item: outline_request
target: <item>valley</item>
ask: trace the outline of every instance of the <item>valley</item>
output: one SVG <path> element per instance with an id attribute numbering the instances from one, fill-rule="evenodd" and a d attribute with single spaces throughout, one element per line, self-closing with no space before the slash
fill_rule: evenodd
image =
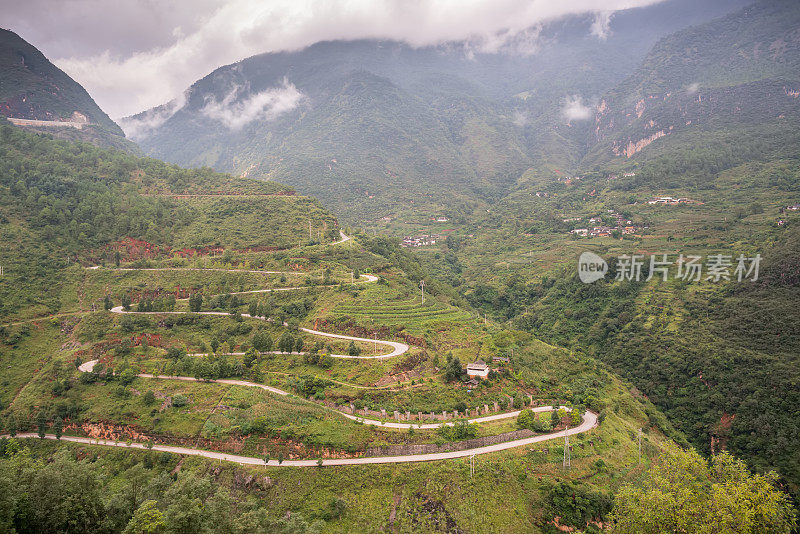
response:
<path id="1" fill-rule="evenodd" d="M 66 71 L 92 77 L 79 60 L 52 60 L 9 29 L 0 35 L 0 532 L 184 533 L 495 532 L 654 534 L 677 532 L 713 534 L 798 532 L 796 506 L 800 498 L 800 307 L 800 31 L 800 7 L 792 0 L 664 0 L 599 11 L 572 6 L 527 28 L 425 41 L 384 36 L 331 37 L 325 32 L 309 45 L 272 48 L 236 61 L 208 53 L 214 68 L 164 104 L 114 121 Z M 172 59 L 157 71 L 164 84 L 185 75 Z M 125 62 L 106 53 L 95 58 L 99 71 Z M 137 60 L 146 62 L 168 49 L 156 47 Z M 266 38 L 252 29 L 239 45 Z"/>

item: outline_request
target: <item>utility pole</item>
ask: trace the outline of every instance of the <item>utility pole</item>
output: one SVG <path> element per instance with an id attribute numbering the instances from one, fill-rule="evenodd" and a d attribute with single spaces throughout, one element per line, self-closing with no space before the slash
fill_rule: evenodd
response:
<path id="1" fill-rule="evenodd" d="M 422 303 L 424 306 L 424 293 L 425 281 L 421 279 L 420 283 L 422 298 Z"/>

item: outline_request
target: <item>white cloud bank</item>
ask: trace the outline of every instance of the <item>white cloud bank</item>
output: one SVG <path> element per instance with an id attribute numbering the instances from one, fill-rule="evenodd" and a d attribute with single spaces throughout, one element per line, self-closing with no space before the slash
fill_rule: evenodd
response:
<path id="1" fill-rule="evenodd" d="M 590 28 L 590 34 L 601 40 L 606 40 L 611 35 L 610 24 L 613 13 L 614 12 L 606 11 L 595 13 L 594 20 Z"/>
<path id="2" fill-rule="evenodd" d="M 117 120 L 127 137 L 136 140 L 142 139 L 148 136 L 150 132 L 156 129 L 168 120 L 184 106 L 188 97 L 187 92 L 184 92 L 178 97 L 161 106 L 151 109 L 136 117 L 130 117 Z"/>
<path id="3" fill-rule="evenodd" d="M 285 79 L 281 86 L 245 96 L 250 91 L 244 86 L 236 86 L 220 101 L 214 98 L 207 99 L 201 113 L 209 118 L 220 121 L 228 128 L 235 131 L 252 121 L 258 119 L 270 120 L 297 107 L 303 98 L 303 94 Z"/>
<path id="4" fill-rule="evenodd" d="M 617 10 L 651 4 L 658 0 L 326 0 L 177 0 L 163 3 L 146 0 L 29 0 L 4 7 L 4 24 L 41 49 L 52 61 L 81 83 L 113 118 L 130 115 L 175 99 L 192 83 L 216 68 L 262 52 L 300 49 L 322 40 L 370 38 L 400 40 L 417 47 L 456 41 L 470 42 L 467 53 L 484 52 L 535 53 L 539 24 L 556 17 L 578 13 L 597 13 L 592 31 L 599 39 L 608 36 L 610 14 Z"/>
<path id="5" fill-rule="evenodd" d="M 595 110 L 595 105 L 584 103 L 584 99 L 577 95 L 567 96 L 564 102 L 561 112 L 562 116 L 566 121 L 568 123 L 575 121 L 582 121 L 587 120 L 594 116 Z"/>

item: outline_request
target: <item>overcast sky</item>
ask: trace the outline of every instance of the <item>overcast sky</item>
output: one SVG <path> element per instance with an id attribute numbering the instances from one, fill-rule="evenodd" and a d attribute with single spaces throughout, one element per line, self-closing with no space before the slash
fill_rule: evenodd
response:
<path id="1" fill-rule="evenodd" d="M 418 46 L 468 39 L 474 41 L 483 51 L 496 51 L 514 35 L 545 20 L 571 13 L 596 13 L 592 31 L 599 40 L 605 36 L 611 11 L 648 4 L 656 0 L 253 0 L 14 0 L 3 6 L 0 26 L 14 31 L 38 48 L 52 61 L 83 85 L 112 118 L 118 118 L 162 104 L 179 95 L 191 84 L 215 68 L 261 52 L 298 49 L 322 40 L 364 38 L 396 39 Z"/>

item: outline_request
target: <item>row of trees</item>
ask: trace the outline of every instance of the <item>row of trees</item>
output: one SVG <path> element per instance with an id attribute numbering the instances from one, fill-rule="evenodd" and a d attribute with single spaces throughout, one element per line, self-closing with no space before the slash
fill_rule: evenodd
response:
<path id="1" fill-rule="evenodd" d="M 118 456 L 107 456 L 101 462 L 77 461 L 75 452 L 69 449 L 61 449 L 50 458 L 39 458 L 15 440 L 0 440 L 0 532 L 59 532 L 147 534 L 178 534 L 223 532 L 233 534 L 246 534 L 256 532 L 273 532 L 277 534 L 318 534 L 324 526 L 325 519 L 306 520 L 299 512 L 280 518 L 270 517 L 262 499 L 254 493 L 239 492 L 218 483 L 211 475 L 184 468 L 174 477 L 170 474 L 180 457 L 168 453 Z M 345 513 L 345 507 L 339 504 L 325 509 L 319 516 L 334 518 Z"/>

